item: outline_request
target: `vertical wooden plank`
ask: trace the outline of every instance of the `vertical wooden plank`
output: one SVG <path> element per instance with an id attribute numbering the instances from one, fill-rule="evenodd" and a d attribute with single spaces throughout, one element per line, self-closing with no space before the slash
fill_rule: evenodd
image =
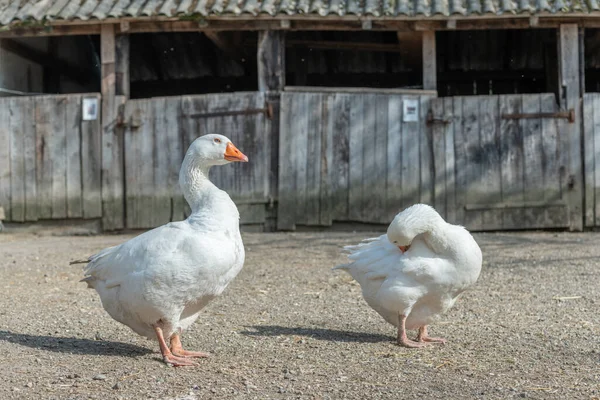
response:
<path id="1" fill-rule="evenodd" d="M 467 194 L 469 178 L 468 176 L 470 167 L 468 157 L 468 139 L 465 135 L 464 124 L 465 115 L 463 112 L 463 97 L 455 97 L 453 100 L 453 114 L 455 117 L 455 139 L 454 143 L 455 153 L 455 188 L 456 210 L 456 216 L 457 224 L 466 225 L 466 212 L 464 208 L 468 200 Z"/>
<path id="2" fill-rule="evenodd" d="M 594 198 L 594 204 L 595 226 L 600 226 L 600 110 L 600 94 L 595 93 L 593 98 L 594 118 L 593 122 L 594 146 Z"/>
<path id="3" fill-rule="evenodd" d="M 81 131 L 81 165 L 82 187 L 82 199 L 83 217 L 88 219 L 102 217 L 102 178 L 101 174 L 102 168 L 102 142 L 101 119 L 97 118 L 96 120 L 80 121 Z M 99 94 L 94 96 L 83 96 L 82 98 L 95 98 L 99 106 L 101 103 L 101 98 Z"/>
<path id="4" fill-rule="evenodd" d="M 435 122 L 428 127 L 431 131 L 433 146 L 434 170 L 434 206 L 439 213 L 445 218 L 447 218 L 446 197 L 447 199 L 446 186 L 446 140 L 445 136 L 447 128 L 445 123 Z M 446 120 L 444 106 L 445 99 L 441 99 L 433 98 L 430 103 L 431 114 L 434 120 Z"/>
<path id="5" fill-rule="evenodd" d="M 25 219 L 25 181 L 24 136 L 23 128 L 24 122 L 30 116 L 25 116 L 21 107 L 23 102 L 20 99 L 12 97 L 7 103 L 9 110 L 9 117 L 4 123 L 8 125 L 10 134 L 10 194 L 10 210 L 11 220 L 15 222 L 23 222 Z"/>
<path id="6" fill-rule="evenodd" d="M 462 136 L 463 150 L 465 154 L 464 164 L 458 168 L 464 168 L 466 190 L 464 197 L 466 204 L 481 204 L 485 202 L 485 193 L 481 189 L 481 178 L 482 150 L 480 136 L 480 116 L 479 107 L 482 97 L 480 96 L 467 96 L 462 98 L 462 119 L 463 123 L 462 130 Z M 482 212 L 478 210 L 465 211 L 465 228 L 472 230 L 481 230 L 483 227 Z"/>
<path id="7" fill-rule="evenodd" d="M 141 111 L 142 123 L 137 133 L 138 157 L 138 163 L 137 167 L 138 171 L 138 199 L 137 204 L 138 228 L 151 228 L 155 227 L 155 220 L 154 215 L 159 211 L 155 208 L 154 181 L 154 166 L 157 162 L 155 158 L 154 123 L 153 113 L 154 109 L 152 105 L 154 99 L 144 99 L 139 101 L 139 106 Z"/>
<path id="8" fill-rule="evenodd" d="M 52 126 L 53 100 L 48 96 L 45 96 L 36 98 L 36 164 L 36 172 L 38 188 L 37 192 L 38 206 L 38 219 L 48 219 L 52 218 L 52 200 L 53 196 L 52 183 L 52 149 L 51 145 L 52 139 Z"/>
<path id="9" fill-rule="evenodd" d="M 306 168 L 306 225 L 318 225 L 320 220 L 320 208 L 321 158 L 321 137 L 322 117 L 322 99 L 323 95 L 320 93 L 312 93 L 308 95 L 306 112 L 308 119 L 307 139 Z"/>
<path id="10" fill-rule="evenodd" d="M 110 24 L 103 24 L 101 28 L 101 46 L 102 80 L 101 84 L 102 102 L 102 174 L 102 201 L 103 207 L 102 214 L 103 230 L 115 230 L 124 228 L 124 207 L 123 198 L 124 188 L 123 165 L 123 128 L 116 126 L 120 103 L 125 100 L 117 98 L 115 65 L 116 55 L 114 26 Z"/>
<path id="11" fill-rule="evenodd" d="M 559 136 L 558 121 L 555 119 L 542 119 L 541 144 L 542 151 L 540 155 L 542 169 L 544 200 L 550 203 L 559 201 L 562 197 L 560 183 L 560 176 L 559 171 L 560 167 L 558 154 L 562 150 L 559 146 Z M 544 225 L 549 228 L 556 227 L 568 226 L 568 221 L 561 220 L 565 213 L 556 213 L 547 209 L 545 212 Z M 557 111 L 555 96 L 552 94 L 540 94 L 541 113 L 553 113 Z"/>
<path id="12" fill-rule="evenodd" d="M 523 177 L 524 181 L 524 198 L 525 202 L 531 202 L 543 199 L 544 193 L 542 166 L 542 124 L 541 119 L 524 119 L 520 121 L 523 134 L 524 173 Z M 540 96 L 536 94 L 522 95 L 522 103 L 523 113 L 531 114 L 540 112 Z M 523 225 L 530 227 L 539 227 L 543 225 L 543 220 L 540 219 L 540 214 L 536 212 L 531 208 L 526 208 L 524 216 Z"/>
<path id="13" fill-rule="evenodd" d="M 385 185 L 385 175 L 379 177 L 376 164 L 377 152 L 377 126 L 378 112 L 377 95 L 371 94 L 365 94 L 361 96 L 364 100 L 364 111 L 362 145 L 363 152 L 362 153 L 363 158 L 362 181 L 360 185 L 360 189 L 362 193 L 362 200 L 359 204 L 359 209 L 361 213 L 360 221 L 365 222 L 373 222 L 377 220 L 377 214 L 381 208 L 378 200 L 381 195 L 385 196 L 385 189 L 381 192 L 381 185 L 378 181 L 380 180 Z"/>
<path id="14" fill-rule="evenodd" d="M 424 31 L 422 38 L 423 82 L 423 89 L 428 90 L 437 90 L 436 51 L 436 40 L 435 31 Z"/>
<path id="15" fill-rule="evenodd" d="M 50 151 L 52 170 L 52 218 L 55 219 L 67 218 L 67 187 L 66 183 L 67 177 L 66 121 L 66 113 L 67 105 L 69 101 L 68 96 L 52 96 L 53 107 L 51 117 L 52 124 L 51 125 L 52 129 L 48 143 Z"/>
<path id="16" fill-rule="evenodd" d="M 403 121 L 402 126 L 402 209 L 420 202 L 420 162 L 419 158 L 420 152 L 420 127 L 419 122 L 408 121 L 408 122 Z M 415 98 L 404 96 L 403 100 Z"/>
<path id="17" fill-rule="evenodd" d="M 79 95 L 69 95 L 67 98 L 65 128 L 66 150 L 66 186 L 67 208 L 67 217 L 72 218 L 80 218 L 83 216 L 82 207 L 82 173 L 81 169 L 82 163 L 82 158 L 89 156 L 81 153 L 81 126 L 82 118 L 81 107 L 82 97 Z"/>
<path id="18" fill-rule="evenodd" d="M 296 206 L 295 187 L 296 183 L 295 152 L 293 145 L 295 122 L 293 113 L 294 109 L 293 103 L 296 98 L 294 93 L 283 93 L 281 96 L 281 113 L 279 135 L 279 158 L 280 166 L 278 172 L 278 193 L 277 230 L 295 230 L 295 225 Z"/>
<path id="19" fill-rule="evenodd" d="M 523 182 L 524 171 L 523 136 L 519 120 L 513 119 L 500 119 L 500 153 L 502 202 L 506 203 L 522 203 L 524 199 L 524 191 Z M 522 107 L 521 95 L 501 95 L 499 98 L 499 104 L 500 114 L 518 114 L 523 112 Z M 503 229 L 521 229 L 524 217 L 523 210 L 518 208 L 509 209 L 503 210 Z"/>
<path id="20" fill-rule="evenodd" d="M 297 99 L 293 104 L 293 112 L 294 118 L 291 122 L 295 125 L 292 151 L 294 151 L 294 165 L 297 171 L 296 176 L 296 187 L 295 187 L 297 198 L 295 224 L 305 225 L 307 220 L 307 168 L 308 156 L 307 151 L 308 145 L 307 141 L 308 137 L 309 115 L 308 111 L 309 99 L 312 94 L 308 93 L 296 93 Z"/>
<path id="21" fill-rule="evenodd" d="M 426 119 L 429 103 L 429 98 L 425 96 L 420 96 L 418 100 L 419 104 L 419 152 L 420 174 L 420 183 L 419 190 L 420 202 L 426 204 L 433 206 L 433 187 L 434 183 L 433 176 L 433 146 L 431 132 L 427 127 L 424 121 Z"/>
<path id="22" fill-rule="evenodd" d="M 563 109 L 575 109 L 575 123 L 567 124 L 566 138 L 568 142 L 568 172 L 567 179 L 569 183 L 566 198 L 569 204 L 570 224 L 570 230 L 579 231 L 583 230 L 583 182 L 581 152 L 581 130 L 580 84 L 579 33 L 577 24 L 562 24 L 559 29 L 560 86 L 564 89 L 564 96 L 561 96 L 561 105 Z"/>
<path id="23" fill-rule="evenodd" d="M 25 207 L 25 221 L 37 221 L 38 217 L 37 181 L 36 176 L 36 139 L 35 98 L 26 98 L 19 101 L 22 113 L 26 117 L 23 121 L 23 132 L 24 161 Z"/>
<path id="24" fill-rule="evenodd" d="M 480 128 L 481 148 L 482 153 L 481 166 L 481 175 L 482 181 L 481 190 L 483 190 L 486 196 L 484 200 L 486 202 L 496 203 L 501 202 L 502 197 L 501 182 L 500 152 L 499 143 L 500 142 L 499 131 L 500 118 L 499 111 L 499 100 L 498 96 L 484 96 L 480 103 L 480 118 L 481 124 Z M 482 222 L 485 230 L 493 230 L 502 228 L 502 211 L 494 209 L 482 211 Z"/>
<path id="25" fill-rule="evenodd" d="M 332 161 L 331 174 L 331 189 L 332 219 L 343 221 L 347 221 L 349 217 L 348 205 L 349 197 L 349 169 L 350 165 L 349 150 L 350 145 L 349 141 L 350 121 L 350 96 L 343 94 L 333 94 L 333 101 L 332 110 L 328 116 L 330 125 L 332 125 L 331 138 L 331 157 Z"/>
<path id="26" fill-rule="evenodd" d="M 374 175 L 372 181 L 374 185 L 372 186 L 373 202 L 372 209 L 367 210 L 369 216 L 368 221 L 375 223 L 389 223 L 385 211 L 387 208 L 386 200 L 387 196 L 387 179 L 386 175 L 387 163 L 387 156 L 388 114 L 389 104 L 388 106 L 389 95 L 380 94 L 375 96 L 375 100 L 373 103 L 375 114 L 375 128 L 373 131 L 374 143 Z M 366 176 L 363 175 L 363 181 Z"/>
<path id="27" fill-rule="evenodd" d="M 184 219 L 184 206 L 185 200 L 179 185 L 179 175 L 184 153 L 181 123 L 182 103 L 183 99 L 180 97 L 171 99 L 167 103 L 167 108 L 165 111 L 168 141 L 168 189 L 171 200 L 171 221 L 179 221 Z"/>
<path id="28" fill-rule="evenodd" d="M 11 132 L 7 123 L 0 123 L 0 207 L 4 208 L 5 217 L 9 222 L 11 219 L 11 212 L 10 208 L 11 198 L 11 156 L 10 152 L 11 148 Z M 0 121 L 8 121 L 10 117 L 10 102 L 9 98 L 0 98 Z"/>
<path id="29" fill-rule="evenodd" d="M 585 93 L 583 100 L 583 107 L 584 149 L 584 166 L 585 188 L 585 227 L 593 227 L 595 223 L 595 205 L 596 201 L 595 194 L 595 174 L 596 166 L 595 152 L 596 148 L 594 127 L 595 129 L 594 120 L 595 115 L 594 102 L 596 94 L 592 93 Z"/>
<path id="30" fill-rule="evenodd" d="M 133 125 L 139 121 L 141 112 L 139 110 L 138 105 L 139 101 L 128 101 L 125 105 L 124 117 L 128 124 L 124 131 L 123 144 L 125 180 L 125 201 L 126 219 L 125 223 L 128 228 L 138 228 L 138 220 L 137 213 L 139 209 L 137 203 L 139 196 L 138 186 L 141 182 L 137 179 L 138 173 L 139 157 L 138 155 L 139 149 L 137 132 L 139 128 Z"/>
<path id="31" fill-rule="evenodd" d="M 390 95 L 388 103 L 388 110 L 387 151 L 386 160 L 387 164 L 386 171 L 386 210 L 385 217 L 387 221 L 391 222 L 397 213 L 401 211 L 403 203 L 402 196 L 402 148 L 402 96 L 398 95 Z"/>
<path id="32" fill-rule="evenodd" d="M 458 224 L 456 197 L 456 177 L 455 154 L 455 130 L 456 122 L 459 121 L 454 115 L 454 102 L 452 98 L 444 98 L 444 111 L 446 116 L 449 120 L 449 122 L 446 126 L 444 134 L 445 148 L 445 166 L 446 188 L 446 194 L 445 198 L 446 202 L 446 218 L 449 223 Z"/>
<path id="33" fill-rule="evenodd" d="M 333 130 L 333 121 L 330 117 L 334 101 L 334 94 L 329 93 L 322 96 L 321 135 L 321 163 L 320 186 L 320 219 L 319 221 L 320 225 L 328 226 L 332 226 L 332 194 L 331 190 L 332 184 L 332 175 L 331 171 L 333 166 L 332 162 Z"/>
<path id="34" fill-rule="evenodd" d="M 152 202 L 152 213 L 149 218 L 153 227 L 163 225 L 171 221 L 171 195 L 169 177 L 169 169 L 170 137 L 169 132 L 177 127 L 167 125 L 168 108 L 168 104 L 171 100 L 164 97 L 153 99 L 147 103 L 152 112 L 147 116 L 153 119 L 152 141 L 147 137 L 148 146 L 152 147 L 152 164 L 146 164 L 146 168 L 153 168 L 153 179 L 152 184 L 148 183 L 147 186 L 153 187 L 153 191 L 148 191 L 147 195 Z"/>
<path id="35" fill-rule="evenodd" d="M 349 187 L 348 208 L 349 220 L 354 221 L 362 221 L 362 216 L 363 192 L 362 186 L 363 166 L 363 138 L 365 134 L 364 129 L 364 96 L 349 96 L 350 108 L 350 121 L 349 144 Z"/>

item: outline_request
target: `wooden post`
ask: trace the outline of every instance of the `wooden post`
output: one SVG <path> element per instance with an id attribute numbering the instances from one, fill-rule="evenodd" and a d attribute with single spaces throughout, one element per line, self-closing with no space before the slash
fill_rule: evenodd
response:
<path id="1" fill-rule="evenodd" d="M 279 154 L 280 102 L 280 94 L 283 90 L 285 85 L 285 32 L 279 31 L 260 31 L 258 39 L 257 59 L 258 75 L 258 87 L 260 92 L 265 92 L 267 101 L 271 106 L 273 111 L 271 120 L 268 123 L 268 134 L 271 136 L 269 142 L 271 147 L 270 151 L 271 157 L 269 171 L 269 192 L 268 197 L 272 199 L 271 204 L 278 196 Z M 264 227 L 270 230 L 275 227 Z"/>
<path id="2" fill-rule="evenodd" d="M 424 31 L 422 37 L 422 53 L 423 89 L 425 90 L 437 90 L 436 60 L 436 42 L 435 31 Z"/>
<path id="3" fill-rule="evenodd" d="M 280 31 L 259 31 L 257 56 L 258 66 L 258 81 L 259 91 L 264 92 L 277 92 L 282 91 L 285 85 L 285 47 L 284 32 Z"/>
<path id="4" fill-rule="evenodd" d="M 102 81 L 101 85 L 102 101 L 102 208 L 103 217 L 102 221 L 104 230 L 115 230 L 124 228 L 124 209 L 123 142 L 122 129 L 117 127 L 118 111 L 120 101 L 117 97 L 117 86 L 120 86 L 121 91 L 125 90 L 123 85 L 117 85 L 116 70 L 117 60 L 114 24 L 106 24 L 101 26 L 101 47 Z M 121 79 L 123 74 L 121 70 Z"/>
<path id="5" fill-rule="evenodd" d="M 128 99 L 130 96 L 130 71 L 129 67 L 130 53 L 130 46 L 129 35 L 122 34 L 117 36 L 116 35 L 115 49 L 116 95 L 119 96 L 123 96 Z"/>
<path id="6" fill-rule="evenodd" d="M 575 109 L 575 123 L 567 123 L 564 134 L 568 145 L 567 185 L 566 200 L 569 206 L 571 231 L 581 231 L 583 227 L 583 184 L 581 139 L 582 131 L 581 126 L 582 114 L 581 109 L 580 62 L 579 52 L 584 50 L 579 45 L 579 33 L 577 24 L 564 24 L 559 27 L 558 38 L 558 50 L 560 66 L 559 71 L 559 88 L 561 108 L 565 110 Z"/>

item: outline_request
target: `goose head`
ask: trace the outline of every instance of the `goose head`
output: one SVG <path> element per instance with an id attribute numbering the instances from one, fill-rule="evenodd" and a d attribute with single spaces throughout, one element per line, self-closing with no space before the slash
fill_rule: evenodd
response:
<path id="1" fill-rule="evenodd" d="M 428 205 L 424 204 L 415 204 L 398 213 L 388 228 L 387 233 L 388 240 L 393 244 L 399 248 L 402 253 L 408 250 L 415 237 L 430 232 L 439 225 L 445 222 L 435 209 Z"/>
<path id="2" fill-rule="evenodd" d="M 233 162 L 248 162 L 248 157 L 241 152 L 231 141 L 230 139 L 225 136 L 217 134 L 208 134 L 199 137 L 192 142 L 186 154 L 186 158 L 190 158 L 197 163 L 208 167 L 218 165 L 224 165 Z"/>

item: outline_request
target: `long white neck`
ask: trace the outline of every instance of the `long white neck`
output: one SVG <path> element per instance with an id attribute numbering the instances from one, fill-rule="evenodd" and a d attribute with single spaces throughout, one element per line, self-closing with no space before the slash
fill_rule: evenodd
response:
<path id="1" fill-rule="evenodd" d="M 183 162 L 180 170 L 179 181 L 182 192 L 191 209 L 191 213 L 187 219 L 190 224 L 199 224 L 206 228 L 219 230 L 224 229 L 235 232 L 239 235 L 239 212 L 236 206 L 227 193 L 221 190 L 209 180 L 209 171 L 211 166 L 206 164 L 191 156 L 186 155 Z"/>
<path id="2" fill-rule="evenodd" d="M 190 206 L 193 215 L 202 209 L 208 200 L 207 197 L 212 190 L 218 188 L 210 181 L 208 177 L 210 166 L 201 163 L 193 162 L 192 156 L 186 154 L 181 167 L 179 177 L 179 181 L 180 187 L 186 200 Z"/>

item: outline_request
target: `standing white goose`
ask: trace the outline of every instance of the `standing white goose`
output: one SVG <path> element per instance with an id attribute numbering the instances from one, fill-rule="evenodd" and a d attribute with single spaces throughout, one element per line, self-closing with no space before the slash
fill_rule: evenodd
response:
<path id="1" fill-rule="evenodd" d="M 367 303 L 388 322 L 397 327 L 397 344 L 407 347 L 422 347 L 428 342 L 438 342 L 445 343 L 445 339 L 428 337 L 427 326 L 437 317 L 450 309 L 461 293 L 476 282 L 480 274 L 482 263 L 482 253 L 476 241 L 464 227 L 447 223 L 432 207 L 424 204 L 416 204 L 398 213 L 388 228 L 387 233 L 377 238 L 368 239 L 357 245 L 344 247 L 344 251 L 352 262 L 334 267 L 346 271 L 360 284 L 363 296 Z M 407 338 L 406 329 L 418 329 L 419 333 L 416 342 Z"/>
<path id="2" fill-rule="evenodd" d="M 244 263 L 245 253 L 239 229 L 239 213 L 236 206 L 227 193 L 217 188 L 208 178 L 210 168 L 215 165 L 223 165 L 233 161 L 247 162 L 248 158 L 237 149 L 226 136 L 212 134 L 199 137 L 192 143 L 187 151 L 180 170 L 179 183 L 185 197 L 191 208 L 191 215 L 184 221 L 172 222 L 144 233 L 122 244 L 104 249 L 86 260 L 73 262 L 89 262 L 84 271 L 86 277 L 82 280 L 99 293 L 104 308 L 110 316 L 148 339 L 157 338 L 164 361 L 175 366 L 195 365 L 189 357 L 208 357 L 206 353 L 183 350 L 179 337 L 180 332 L 192 325 L 205 305 L 224 290 L 240 271 Z"/>

